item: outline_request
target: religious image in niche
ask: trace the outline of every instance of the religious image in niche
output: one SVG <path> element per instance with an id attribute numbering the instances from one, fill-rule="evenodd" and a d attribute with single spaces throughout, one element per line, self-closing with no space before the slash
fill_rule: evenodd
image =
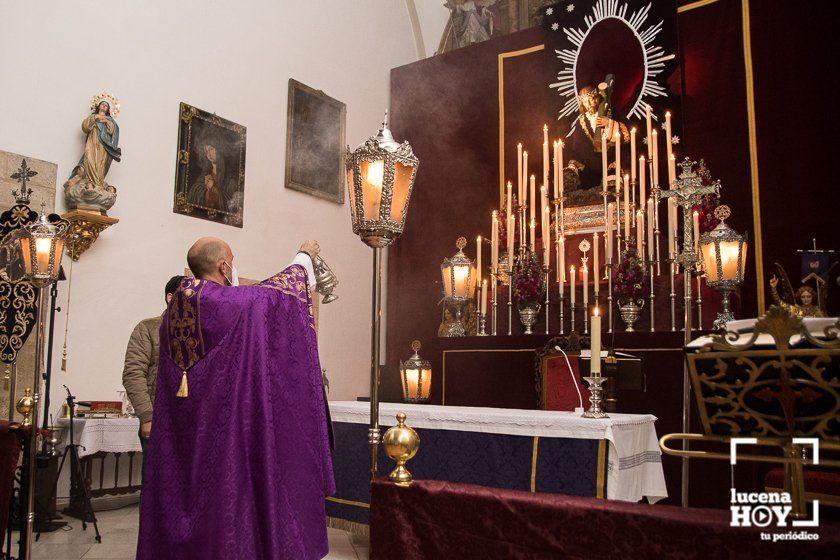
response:
<path id="1" fill-rule="evenodd" d="M 621 176 L 631 174 L 631 129 L 636 128 L 635 156 L 648 155 L 646 112 L 648 105 L 652 108 L 652 128 L 658 128 L 657 117 L 669 110 L 675 118 L 679 111 L 679 98 L 670 92 L 668 85 L 678 71 L 676 53 L 676 4 L 672 2 L 652 2 L 648 0 L 591 0 L 579 2 L 562 1 L 543 8 L 542 24 L 549 37 L 546 51 L 553 60 L 555 75 L 549 85 L 558 134 L 564 143 L 565 226 L 579 233 L 595 231 L 604 227 L 603 176 L 607 176 L 607 189 L 615 184 L 616 166 Z M 607 171 L 603 170 L 602 136 L 606 137 Z M 616 164 L 616 142 L 620 143 L 620 163 Z M 677 119 L 672 117 L 672 128 L 678 129 Z"/>
<path id="2" fill-rule="evenodd" d="M 346 108 L 345 104 L 295 80 L 289 79 L 286 150 L 285 187 L 300 191 L 338 203 L 344 204 L 344 185 L 345 177 L 344 156 Z"/>
<path id="3" fill-rule="evenodd" d="M 238 227 L 243 227 L 244 183 L 246 135 L 245 127 L 181 102 L 180 109 L 178 158 L 175 189 L 174 212 Z"/>

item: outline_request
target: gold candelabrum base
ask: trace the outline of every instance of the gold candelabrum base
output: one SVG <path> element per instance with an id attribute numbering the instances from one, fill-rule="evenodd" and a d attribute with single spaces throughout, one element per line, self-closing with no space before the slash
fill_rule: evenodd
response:
<path id="1" fill-rule="evenodd" d="M 416 431 L 405 425 L 406 415 L 402 411 L 396 414 L 398 425 L 387 430 L 382 439 L 382 445 L 387 455 L 396 462 L 396 467 L 389 475 L 389 479 L 397 485 L 407 487 L 413 482 L 413 476 L 405 466 L 406 462 L 416 455 L 420 444 L 420 438 Z"/>
<path id="2" fill-rule="evenodd" d="M 90 248 L 97 239 L 100 233 L 109 227 L 119 222 L 118 218 L 110 217 L 97 210 L 79 208 L 65 213 L 61 217 L 70 223 L 66 243 L 67 253 L 73 261 L 78 261 L 81 255 Z"/>

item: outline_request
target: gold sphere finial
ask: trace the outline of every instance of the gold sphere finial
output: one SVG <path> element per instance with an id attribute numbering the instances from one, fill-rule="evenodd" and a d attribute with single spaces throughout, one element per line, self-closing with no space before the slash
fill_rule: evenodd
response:
<path id="1" fill-rule="evenodd" d="M 382 440 L 382 444 L 386 454 L 396 462 L 396 468 L 389 474 L 389 479 L 396 484 L 402 486 L 409 486 L 413 480 L 413 476 L 405 467 L 405 463 L 415 455 L 419 449 L 420 439 L 417 433 L 411 428 L 405 425 L 406 414 L 401 411 L 396 414 L 397 426 L 392 427 L 385 432 Z"/>
<path id="2" fill-rule="evenodd" d="M 32 390 L 29 388 L 25 388 L 24 394 L 17 402 L 15 407 L 18 413 L 24 416 L 23 426 L 32 426 L 32 419 L 31 414 L 34 408 L 34 399 L 32 395 Z"/>
<path id="3" fill-rule="evenodd" d="M 459 250 L 463 250 L 466 246 L 467 242 L 466 238 L 462 236 L 458 238 L 456 242 L 456 246 Z"/>
<path id="4" fill-rule="evenodd" d="M 396 415 L 397 422 L 400 427 L 404 427 L 405 422 L 406 418 L 406 414 L 403 412 L 398 412 Z"/>
<path id="5" fill-rule="evenodd" d="M 418 340 L 414 340 L 411 344 L 411 349 L 416 353 L 418 353 L 421 347 L 421 342 Z"/>
<path id="6" fill-rule="evenodd" d="M 714 212 L 715 217 L 722 222 L 726 219 L 730 217 L 731 213 L 730 208 L 726 205 L 719 205 Z"/>

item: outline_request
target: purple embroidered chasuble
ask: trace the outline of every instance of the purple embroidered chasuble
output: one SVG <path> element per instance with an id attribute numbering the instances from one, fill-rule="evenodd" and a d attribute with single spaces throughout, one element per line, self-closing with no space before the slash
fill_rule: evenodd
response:
<path id="1" fill-rule="evenodd" d="M 335 491 L 329 446 L 325 402 L 305 268 L 296 264 L 256 286 L 225 287 L 206 281 L 185 278 L 168 308 L 160 332 L 161 342 L 154 413 L 142 494 L 137 560 L 184 559 L 320 559 L 328 553 L 324 499 Z M 188 397 L 176 396 L 186 371 Z"/>

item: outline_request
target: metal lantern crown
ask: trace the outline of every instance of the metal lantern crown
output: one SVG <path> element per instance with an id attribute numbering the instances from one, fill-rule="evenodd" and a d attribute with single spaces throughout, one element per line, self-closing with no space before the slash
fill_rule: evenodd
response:
<path id="1" fill-rule="evenodd" d="M 370 247 L 386 247 L 403 232 L 409 201 L 419 162 L 408 142 L 397 143 L 388 127 L 388 116 L 386 111 L 385 119 L 377 134 L 352 151 L 347 147 L 346 161 L 353 231 Z"/>
<path id="2" fill-rule="evenodd" d="M 465 302 L 474 296 L 476 284 L 476 274 L 474 262 L 462 252 L 467 243 L 465 237 L 460 237 L 456 243 L 458 250 L 456 254 L 443 260 L 441 267 L 444 297 L 451 301 Z"/>
<path id="3" fill-rule="evenodd" d="M 425 403 L 429 401 L 430 395 L 432 376 L 432 371 L 430 362 L 424 359 L 419 356 L 419 350 L 422 344 L 417 340 L 412 342 L 411 347 L 414 353 L 409 359 L 404 362 L 400 361 L 400 372 L 402 384 L 404 402 L 411 403 Z"/>
<path id="4" fill-rule="evenodd" d="M 700 245 L 704 269 L 708 283 L 712 288 L 731 290 L 735 289 L 743 283 L 747 249 L 746 237 L 731 229 L 724 221 L 731 215 L 728 206 L 722 205 L 715 210 L 715 216 L 721 221 L 713 230 L 704 234 L 700 238 Z"/>
<path id="5" fill-rule="evenodd" d="M 59 273 L 67 225 L 64 221 L 56 224 L 49 222 L 42 204 L 42 209 L 37 221 L 28 225 L 20 231 L 18 241 L 20 246 L 25 278 L 38 287 L 44 287 L 56 281 Z"/>

